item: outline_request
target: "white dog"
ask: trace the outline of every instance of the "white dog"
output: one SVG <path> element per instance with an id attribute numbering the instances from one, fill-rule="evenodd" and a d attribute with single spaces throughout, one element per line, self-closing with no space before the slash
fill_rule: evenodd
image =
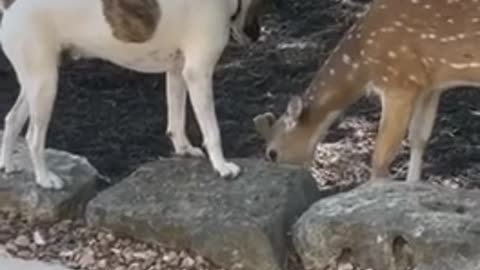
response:
<path id="1" fill-rule="evenodd" d="M 167 133 L 171 139 L 176 155 L 203 156 L 202 149 L 192 146 L 185 133 L 185 105 L 188 92 L 204 138 L 204 143 L 213 167 L 223 177 L 236 177 L 241 171 L 239 166 L 226 160 L 223 153 L 220 134 L 214 106 L 212 80 L 215 67 L 228 42 L 231 32 L 237 41 L 243 44 L 257 40 L 260 32 L 258 21 L 261 0 L 0 0 L 3 12 L 2 25 L 0 35 L 3 50 L 14 68 L 21 87 L 18 98 L 6 117 L 0 157 L 0 166 L 6 173 L 13 172 L 12 155 L 15 142 L 27 119 L 30 121 L 26 136 L 34 169 L 36 181 L 42 188 L 62 189 L 64 182 L 47 168 L 44 153 L 46 136 L 57 91 L 58 69 L 61 51 L 68 50 L 75 56 L 100 58 L 135 71 L 152 73 L 167 72 L 167 85 L 168 121 Z"/>

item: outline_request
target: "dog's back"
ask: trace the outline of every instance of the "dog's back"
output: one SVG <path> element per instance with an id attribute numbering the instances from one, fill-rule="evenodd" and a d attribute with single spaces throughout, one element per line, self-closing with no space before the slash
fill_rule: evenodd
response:
<path id="1" fill-rule="evenodd" d="M 31 33 L 35 32 L 40 36 L 55 40 L 64 47 L 70 47 L 86 56 L 97 57 L 125 67 L 132 67 L 132 63 L 139 62 L 137 70 L 144 72 L 163 72 L 173 64 L 170 58 L 175 57 L 177 50 L 193 44 L 201 43 L 203 39 L 217 39 L 217 33 L 228 31 L 228 13 L 220 12 L 222 8 L 227 9 L 225 0 L 154 0 L 134 1 L 122 0 L 16 0 L 0 0 L 6 10 L 2 28 L 2 40 L 25 38 L 31 40 L 31 37 L 18 37 L 20 32 Z"/>
<path id="2" fill-rule="evenodd" d="M 121 41 L 129 43 L 143 43 L 148 41 L 158 34 L 168 35 L 169 39 L 179 36 L 187 36 L 182 32 L 206 23 L 210 27 L 215 27 L 214 22 L 222 23 L 230 15 L 223 11 L 229 10 L 228 1 L 220 0 L 144 0 L 140 1 L 122 0 L 0 0 L 0 9 L 6 13 L 16 13 L 24 16 L 35 17 L 35 23 L 42 21 L 49 23 L 49 27 L 58 32 L 68 32 L 72 35 L 77 35 L 86 32 L 91 32 L 92 36 L 108 28 L 114 37 Z"/>

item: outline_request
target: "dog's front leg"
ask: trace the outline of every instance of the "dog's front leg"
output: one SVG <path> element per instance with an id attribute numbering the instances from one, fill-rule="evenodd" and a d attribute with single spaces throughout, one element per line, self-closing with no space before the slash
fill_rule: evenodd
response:
<path id="1" fill-rule="evenodd" d="M 187 87 L 180 71 L 169 71 L 166 76 L 167 84 L 167 88 L 166 92 L 167 96 L 168 118 L 167 129 L 167 133 L 174 147 L 175 154 L 181 156 L 187 156 L 204 157 L 203 151 L 199 148 L 193 146 L 186 135 L 185 129 L 186 115 L 186 109 Z"/>
<path id="2" fill-rule="evenodd" d="M 209 61 L 193 61 L 187 57 L 189 60 L 184 68 L 183 75 L 188 87 L 188 91 L 190 95 L 191 102 L 201 130 L 203 135 L 204 144 L 207 150 L 211 162 L 215 170 L 224 178 L 235 178 L 240 172 L 240 167 L 234 163 L 226 161 L 223 152 L 217 118 L 216 116 L 213 92 L 213 71 L 214 65 Z"/>

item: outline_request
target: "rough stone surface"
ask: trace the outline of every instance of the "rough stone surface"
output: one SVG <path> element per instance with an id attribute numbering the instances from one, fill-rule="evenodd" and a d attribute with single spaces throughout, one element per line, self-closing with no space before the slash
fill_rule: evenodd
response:
<path id="1" fill-rule="evenodd" d="M 59 191 L 46 190 L 38 186 L 35 181 L 31 162 L 26 144 L 22 137 L 16 146 L 14 156 L 14 165 L 17 171 L 7 174 L 0 172 L 0 210 L 18 212 L 32 220 L 49 222 L 64 218 L 68 218 L 78 216 L 83 210 L 86 204 L 95 194 L 96 180 L 100 177 L 95 168 L 91 166 L 85 158 L 62 151 L 51 149 L 46 149 L 47 161 L 48 167 L 66 181 L 66 185 L 64 189 Z M 0 138 L 3 134 L 0 131 Z"/>
<path id="2" fill-rule="evenodd" d="M 61 265 L 57 264 L 47 263 L 36 260 L 25 260 L 18 258 L 13 257 L 6 251 L 6 247 L 0 245 L 0 270 L 58 270 L 70 270 L 70 269 Z"/>
<path id="3" fill-rule="evenodd" d="M 0 270 L 12 270 L 16 269 L 23 270 L 70 270 L 70 269 L 61 265 L 57 264 L 51 264 L 39 261 L 33 260 L 28 260 L 30 261 L 15 258 L 5 257 L 0 257 Z"/>
<path id="4" fill-rule="evenodd" d="M 319 197 L 315 182 L 308 171 L 296 168 L 271 164 L 260 160 L 241 159 L 236 161 L 243 167 L 243 174 L 234 181 L 226 181 L 216 176 L 207 160 L 193 159 L 162 159 L 143 166 L 120 183 L 98 195 L 87 207 L 87 221 L 91 224 L 119 233 L 123 233 L 142 240 L 153 241 L 195 250 L 220 266 L 231 269 L 254 269 L 271 270 L 282 269 L 286 254 L 287 240 L 287 232 L 297 217 L 313 202 Z"/>
<path id="5" fill-rule="evenodd" d="M 334 269 L 336 263 L 349 262 L 364 269 L 387 270 L 405 270 L 409 269 L 422 270 L 480 270 L 480 192 L 469 190 L 453 190 L 427 184 L 410 185 L 403 182 L 366 184 L 351 191 L 321 200 L 308 209 L 296 223 L 293 230 L 293 240 L 295 247 L 307 269 Z"/>

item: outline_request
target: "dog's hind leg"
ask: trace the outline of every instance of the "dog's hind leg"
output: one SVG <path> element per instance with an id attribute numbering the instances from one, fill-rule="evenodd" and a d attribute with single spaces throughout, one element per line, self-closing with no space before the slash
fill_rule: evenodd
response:
<path id="1" fill-rule="evenodd" d="M 47 168 L 45 152 L 46 136 L 52 113 L 57 91 L 58 72 L 57 70 L 59 49 L 54 47 L 50 47 L 52 41 L 45 41 L 44 36 L 38 35 L 22 36 L 15 39 L 9 39 L 4 41 L 4 50 L 11 63 L 14 68 L 22 90 L 22 95 L 27 105 L 29 114 L 29 130 L 27 133 L 27 142 L 37 184 L 44 188 L 51 189 L 61 189 L 64 185 L 62 180 Z M 30 46 L 30 38 L 34 38 L 36 46 Z M 30 32 L 35 33 L 33 28 Z"/>
<path id="2" fill-rule="evenodd" d="M 46 162 L 45 151 L 46 137 L 56 95 L 58 75 L 56 69 L 56 65 L 49 65 L 42 70 L 38 70 L 35 74 L 34 80 L 29 80 L 28 84 L 28 95 L 26 92 L 26 98 L 29 106 L 30 118 L 29 129 L 32 129 L 28 132 L 27 140 L 29 147 L 37 183 L 44 188 L 61 189 L 63 186 L 63 181 L 56 175 L 47 168 Z"/>
<path id="3" fill-rule="evenodd" d="M 187 156 L 204 157 L 204 153 L 200 148 L 192 146 L 185 132 L 186 114 L 187 87 L 180 71 L 169 71 L 167 74 L 167 88 L 166 92 L 167 98 L 168 116 L 167 133 L 174 147 L 175 154 L 181 156 Z"/>
<path id="4" fill-rule="evenodd" d="M 26 97 L 29 107 L 30 117 L 29 130 L 27 133 L 27 140 L 34 169 L 37 183 L 44 188 L 61 189 L 63 186 L 63 181 L 56 175 L 47 168 L 46 162 L 45 151 L 46 137 L 56 95 L 57 89 L 57 84 L 58 76 L 56 66 L 37 71 L 35 79 L 27 81 L 28 95 L 26 92 Z"/>
<path id="5" fill-rule="evenodd" d="M 12 154 L 18 137 L 28 117 L 28 107 L 25 99 L 21 90 L 13 106 L 5 118 L 5 129 L 3 135 L 2 142 L 2 146 L 0 154 L 0 169 L 3 169 L 6 173 L 10 173 L 16 170 L 13 165 Z"/>

